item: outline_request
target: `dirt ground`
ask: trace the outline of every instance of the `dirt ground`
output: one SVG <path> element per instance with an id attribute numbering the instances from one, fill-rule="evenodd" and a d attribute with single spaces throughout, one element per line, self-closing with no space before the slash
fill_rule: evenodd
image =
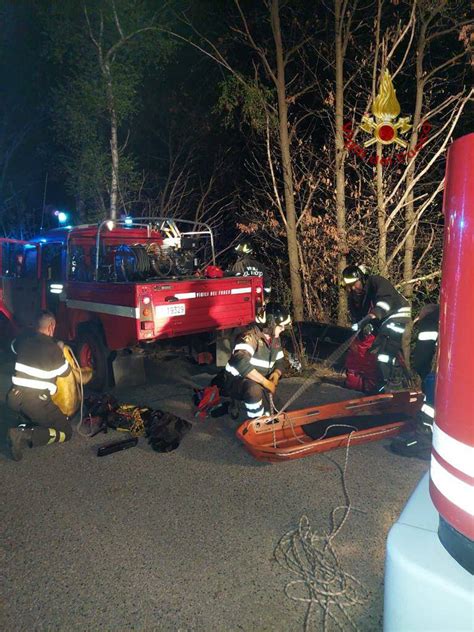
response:
<path id="1" fill-rule="evenodd" d="M 273 552 L 281 537 L 307 516 L 314 533 L 328 533 L 332 509 L 344 503 L 341 473 L 346 451 L 342 449 L 281 464 L 264 464 L 252 459 L 234 435 L 243 418 L 235 422 L 226 417 L 201 421 L 194 417 L 191 399 L 193 386 L 207 385 L 213 373 L 212 367 L 200 367 L 173 355 L 147 366 L 147 383 L 133 388 L 115 388 L 115 396 L 122 402 L 139 403 L 169 411 L 191 421 L 193 426 L 176 451 L 165 454 L 154 452 L 143 438 L 135 448 L 97 459 L 97 446 L 124 436 L 113 431 L 90 439 L 75 435 L 70 442 L 29 451 L 19 464 L 9 460 L 5 442 L 6 429 L 17 421 L 4 403 L 0 404 L 1 547 L 0 562 L 2 580 L 0 629 L 12 632 L 38 630 L 51 631 L 132 630 L 281 632 L 303 630 L 308 603 L 288 598 L 284 587 L 298 577 L 276 563 Z M 346 608 L 356 627 L 365 632 L 381 630 L 385 542 L 388 531 L 429 464 L 425 461 L 398 457 L 387 450 L 388 439 L 350 448 L 346 481 L 353 511 L 333 542 L 342 568 L 363 584 L 366 595 L 364 603 Z M 333 385 L 313 385 L 292 408 L 350 398 L 355 394 Z M 12 365 L 6 357 L 0 365 L 0 393 L 2 401 L 9 386 Z M 285 402 L 302 381 L 298 377 L 281 381 L 278 397 Z M 322 630 L 321 612 L 316 606 L 309 629 Z M 345 631 L 352 627 L 335 605 L 331 609 Z M 306 599 L 307 591 L 302 583 L 289 589 L 292 594 Z M 330 619 L 328 630 L 338 629 Z"/>

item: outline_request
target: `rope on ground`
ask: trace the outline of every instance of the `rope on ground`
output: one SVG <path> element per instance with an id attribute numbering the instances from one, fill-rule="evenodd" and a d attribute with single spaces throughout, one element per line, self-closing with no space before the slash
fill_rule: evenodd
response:
<path id="1" fill-rule="evenodd" d="M 346 522 L 351 509 L 351 503 L 345 480 L 352 432 L 348 438 L 342 479 L 342 483 L 346 504 L 335 508 L 331 513 L 331 530 L 329 534 L 319 535 L 314 532 L 306 515 L 301 516 L 297 528 L 289 531 L 280 539 L 274 552 L 276 561 L 299 578 L 287 583 L 285 593 L 290 599 L 307 604 L 304 627 L 305 631 L 318 628 L 318 622 L 315 618 L 318 607 L 323 619 L 323 630 L 326 632 L 329 618 L 342 630 L 347 629 L 347 623 L 354 629 L 358 629 L 348 611 L 351 606 L 364 603 L 365 595 L 359 594 L 364 590 L 362 584 L 354 577 L 343 570 L 333 543 L 334 539 Z M 338 523 L 337 517 L 341 509 L 343 513 Z M 299 593 L 302 589 L 304 597 Z M 341 623 L 341 617 L 345 623 Z"/>
<path id="2" fill-rule="evenodd" d="M 343 570 L 333 541 L 344 526 L 353 508 L 347 485 L 347 471 L 351 439 L 357 429 L 347 424 L 331 424 L 320 439 L 324 439 L 330 429 L 336 427 L 352 428 L 347 441 L 344 464 L 341 474 L 341 481 L 346 504 L 335 507 L 331 513 L 331 532 L 326 534 L 314 533 L 307 515 L 301 515 L 297 527 L 290 530 L 281 537 L 274 550 L 274 556 L 278 564 L 298 578 L 286 583 L 285 593 L 290 599 L 307 604 L 304 625 L 305 632 L 312 630 L 321 630 L 320 621 L 316 619 L 318 612 L 322 621 L 322 631 L 326 632 L 330 620 L 339 630 L 346 631 L 349 625 L 354 630 L 360 630 L 349 611 L 351 607 L 364 604 L 368 598 L 368 591 L 357 578 Z M 386 429 L 365 435 L 366 437 L 382 435 L 390 431 Z"/>

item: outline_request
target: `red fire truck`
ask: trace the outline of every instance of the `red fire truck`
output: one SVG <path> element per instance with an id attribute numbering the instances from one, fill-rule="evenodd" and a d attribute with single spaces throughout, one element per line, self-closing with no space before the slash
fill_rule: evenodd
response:
<path id="1" fill-rule="evenodd" d="M 474 573 L 474 430 L 472 406 L 474 363 L 472 336 L 474 247 L 474 179 L 472 175 L 474 160 L 474 132 L 456 139 L 448 150 L 444 196 L 444 240 L 440 305 L 440 319 L 432 449 L 430 470 L 419 483 L 389 534 L 387 548 L 384 589 L 384 632 L 421 632 L 472 631 L 474 627 L 473 577 Z"/>
<path id="2" fill-rule="evenodd" d="M 57 317 L 57 336 L 65 341 L 74 342 L 80 363 L 94 368 L 94 388 L 102 388 L 107 384 L 110 353 L 165 339 L 189 336 L 196 342 L 200 334 L 228 330 L 251 323 L 263 299 L 262 278 L 220 275 L 215 263 L 213 233 L 208 225 L 164 218 L 125 219 L 118 221 L 104 221 L 99 224 L 54 229 L 28 242 L 0 238 L 0 332 L 2 338 L 32 324 L 33 315 L 41 308 L 51 310 Z M 215 265 L 206 267 L 206 261 Z"/>

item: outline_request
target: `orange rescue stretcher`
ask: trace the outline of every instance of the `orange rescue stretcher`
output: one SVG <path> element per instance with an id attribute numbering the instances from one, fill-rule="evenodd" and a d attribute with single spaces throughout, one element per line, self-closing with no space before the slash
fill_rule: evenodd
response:
<path id="1" fill-rule="evenodd" d="M 250 454 L 260 461 L 277 462 L 295 459 L 345 446 L 349 440 L 351 445 L 366 443 L 396 435 L 413 422 L 423 403 L 424 397 L 423 392 L 406 390 L 364 397 L 291 411 L 284 412 L 273 419 L 264 417 L 252 420 L 246 420 L 237 430 L 236 434 Z"/>

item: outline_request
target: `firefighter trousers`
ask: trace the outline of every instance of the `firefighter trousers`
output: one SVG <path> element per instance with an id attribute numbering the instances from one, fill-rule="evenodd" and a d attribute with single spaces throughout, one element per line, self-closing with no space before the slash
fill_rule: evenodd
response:
<path id="1" fill-rule="evenodd" d="M 245 407 L 245 411 L 248 418 L 256 418 L 269 413 L 265 412 L 264 397 L 264 388 L 259 384 L 250 379 L 237 377 L 234 377 L 229 380 L 228 391 L 231 398 L 236 400 L 243 401 Z"/>
<path id="2" fill-rule="evenodd" d="M 41 392 L 12 387 L 7 395 L 7 403 L 10 408 L 21 415 L 24 419 L 24 422 L 28 428 L 30 436 L 31 447 L 36 447 L 53 443 L 68 441 L 72 436 L 72 427 L 69 420 L 53 402 L 48 392 L 41 391 Z"/>
<path id="3" fill-rule="evenodd" d="M 377 362 L 385 383 L 389 381 L 398 357 L 402 350 L 402 337 L 410 318 L 401 318 L 394 319 L 388 319 L 382 323 L 371 349 L 371 353 L 377 354 Z"/>

